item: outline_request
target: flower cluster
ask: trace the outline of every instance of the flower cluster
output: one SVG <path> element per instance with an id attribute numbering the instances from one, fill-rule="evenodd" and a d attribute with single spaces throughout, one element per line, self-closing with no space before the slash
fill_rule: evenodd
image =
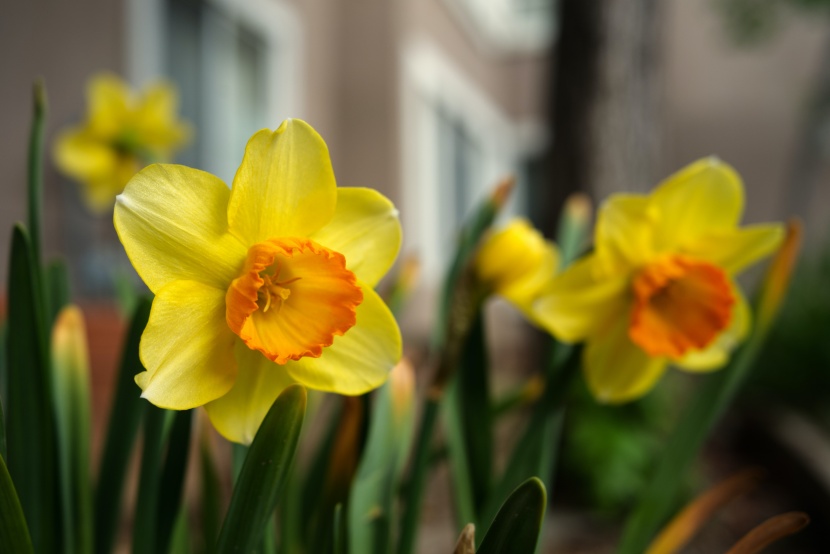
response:
<path id="1" fill-rule="evenodd" d="M 401 339 L 396 322 L 373 288 L 392 265 L 400 245 L 400 226 L 395 207 L 375 190 L 336 187 L 326 146 L 314 130 L 302 121 L 290 120 L 275 131 L 262 130 L 251 138 L 231 188 L 210 174 L 181 166 L 152 165 L 136 175 L 116 201 L 115 227 L 136 270 L 156 296 L 140 350 L 146 371 L 135 377 L 146 399 L 170 410 L 205 405 L 214 425 L 230 440 L 249 443 L 272 401 L 291 383 L 348 395 L 360 394 L 380 385 L 401 356 Z M 523 218 L 485 236 L 473 263 L 476 277 L 484 291 L 505 297 L 533 322 L 564 342 L 585 342 L 583 365 L 589 388 L 600 401 L 618 403 L 638 398 L 650 390 L 670 363 L 687 371 L 708 371 L 722 366 L 750 328 L 750 311 L 734 276 L 778 247 L 784 234 L 778 224 L 739 227 L 744 202 L 741 180 L 732 168 L 714 158 L 695 162 L 664 182 L 649 195 L 620 194 L 610 197 L 600 209 L 592 251 L 557 274 L 560 252 Z"/>
<path id="2" fill-rule="evenodd" d="M 137 95 L 119 78 L 109 73 L 92 78 L 87 87 L 87 120 L 80 125 L 64 130 L 57 139 L 54 151 L 55 163 L 63 173 L 79 182 L 82 186 L 84 200 L 92 211 L 101 213 L 111 209 L 115 196 L 122 191 L 127 182 L 147 163 L 168 161 L 176 150 L 187 142 L 191 134 L 190 125 L 177 119 L 178 99 L 176 90 L 170 83 L 158 82 L 150 85 Z"/>

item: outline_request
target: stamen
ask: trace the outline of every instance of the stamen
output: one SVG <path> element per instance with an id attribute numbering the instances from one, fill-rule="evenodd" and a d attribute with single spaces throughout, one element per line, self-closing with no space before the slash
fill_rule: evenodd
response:
<path id="1" fill-rule="evenodd" d="M 276 363 L 281 364 L 307 356 L 319 357 L 325 347 L 330 346 L 336 336 L 341 336 L 356 323 L 356 309 L 363 299 L 363 294 L 353 273 L 345 268 L 345 257 L 310 240 L 290 238 L 270 239 L 251 247 L 242 273 L 230 286 L 226 295 L 226 319 L 231 330 L 241 337 L 248 347 L 259 351 Z M 291 305 L 282 311 L 283 304 L 289 301 Z"/>

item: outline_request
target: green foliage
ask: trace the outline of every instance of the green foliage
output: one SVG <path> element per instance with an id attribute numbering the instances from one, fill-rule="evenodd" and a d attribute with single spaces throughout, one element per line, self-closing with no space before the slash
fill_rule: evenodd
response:
<path id="1" fill-rule="evenodd" d="M 545 485 L 536 477 L 527 480 L 512 492 L 499 510 L 477 550 L 477 554 L 494 554 L 527 553 L 534 552 L 537 548 L 546 507 L 546 498 Z"/>
<path id="2" fill-rule="evenodd" d="M 111 551 L 117 529 L 121 512 L 121 501 L 128 464 L 143 413 L 147 404 L 137 393 L 134 376 L 144 370 L 139 357 L 139 342 L 149 317 L 151 302 L 149 298 L 142 298 L 135 310 L 125 343 L 117 378 L 115 395 L 111 406 L 106 438 L 103 449 L 95 495 L 95 553 L 106 553 Z"/>
<path id="3" fill-rule="evenodd" d="M 368 554 L 384 554 L 392 550 L 395 507 L 395 498 L 402 471 L 410 448 L 414 430 L 414 387 L 403 384 L 405 390 L 401 391 L 401 374 L 393 374 L 390 379 L 376 394 L 367 441 L 351 490 L 346 518 L 350 551 Z M 403 379 L 411 379 L 410 375 L 404 375 Z M 401 372 L 400 367 L 393 372 Z"/>
<path id="4" fill-rule="evenodd" d="M 747 387 L 746 398 L 763 402 L 766 407 L 771 403 L 785 403 L 791 408 L 827 418 L 830 404 L 830 343 L 827 339 L 830 323 L 830 243 L 810 258 L 802 261 L 796 271 L 787 301 L 765 344 Z"/>
<path id="5" fill-rule="evenodd" d="M 36 551 L 51 551 L 57 538 L 55 530 L 60 528 L 55 500 L 58 494 L 56 487 L 56 458 L 57 454 L 49 359 L 45 329 L 40 274 L 28 235 L 21 225 L 16 225 L 13 232 L 8 285 L 8 317 L 12 324 L 8 327 L 7 362 L 8 377 L 7 428 L 8 468 L 20 498 Z"/>
<path id="6" fill-rule="evenodd" d="M 583 380 L 575 380 L 568 406 L 568 415 L 564 431 L 562 454 L 562 482 L 569 488 L 575 488 L 581 500 L 587 501 L 590 506 L 609 516 L 618 515 L 633 502 L 650 477 L 651 463 L 660 450 L 662 434 L 671 420 L 672 410 L 665 393 L 665 386 L 659 386 L 642 400 L 621 406 L 611 406 L 600 404 L 592 397 Z"/>
<path id="7" fill-rule="evenodd" d="M 715 5 L 723 17 L 727 30 L 732 38 L 740 45 L 754 45 L 770 38 L 778 31 L 782 22 L 788 14 L 787 10 L 801 10 L 825 16 L 830 14 L 830 0 L 715 0 Z"/>
<path id="8" fill-rule="evenodd" d="M 260 541 L 267 524 L 275 510 L 280 492 L 285 484 L 298 442 L 306 407 L 306 390 L 299 386 L 290 386 L 276 399 L 261 425 L 249 450 L 235 487 L 229 508 L 220 533 L 217 549 L 218 553 L 250 552 Z"/>
<path id="9" fill-rule="evenodd" d="M 8 471 L 4 458 L 0 455 L 0 552 L 5 552 L 23 554 L 30 554 L 34 552 L 25 518 L 13 483 Z"/>

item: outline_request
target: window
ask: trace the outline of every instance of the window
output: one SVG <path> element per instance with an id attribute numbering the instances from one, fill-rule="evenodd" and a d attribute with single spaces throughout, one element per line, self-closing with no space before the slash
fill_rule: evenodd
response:
<path id="1" fill-rule="evenodd" d="M 293 11 L 275 0 L 131 0 L 129 14 L 132 33 L 129 64 L 132 82 L 139 83 L 163 75 L 174 81 L 180 90 L 182 115 L 193 123 L 197 131 L 194 143 L 176 161 L 214 173 L 230 184 L 240 161 L 248 138 L 262 127 L 275 128 L 284 118 L 300 114 L 301 80 L 299 75 L 300 33 L 298 21 Z M 154 49 L 154 40 L 161 46 Z"/>
<path id="2" fill-rule="evenodd" d="M 511 52 L 531 52 L 543 50 L 550 45 L 555 31 L 556 16 L 555 11 L 557 0 L 445 0 L 474 38 L 501 51 Z"/>
<path id="3" fill-rule="evenodd" d="M 523 126 L 514 124 L 487 99 L 486 95 L 429 42 L 414 42 L 404 48 L 402 99 L 402 163 L 403 201 L 401 206 L 404 229 L 405 250 L 417 254 L 422 264 L 425 281 L 428 286 L 435 285 L 445 269 L 454 250 L 457 232 L 475 205 L 488 194 L 499 180 L 510 174 L 515 174 L 526 154 Z M 507 211 L 523 211 L 523 186 L 520 182 Z"/>

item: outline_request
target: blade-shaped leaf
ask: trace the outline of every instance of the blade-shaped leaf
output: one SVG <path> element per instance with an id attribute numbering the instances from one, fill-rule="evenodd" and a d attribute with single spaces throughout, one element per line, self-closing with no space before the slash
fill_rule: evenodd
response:
<path id="1" fill-rule="evenodd" d="M 27 554 L 34 552 L 25 518 L 14 485 L 6 467 L 5 460 L 0 455 L 0 552 Z"/>
<path id="2" fill-rule="evenodd" d="M 42 80 L 37 80 L 34 84 L 33 90 L 34 108 L 28 155 L 28 187 L 27 191 L 28 201 L 28 226 L 31 232 L 33 260 L 40 265 L 40 240 L 43 179 L 43 140 L 46 110 L 46 96 L 45 87 Z"/>
<path id="3" fill-rule="evenodd" d="M 393 512 L 395 496 L 414 432 L 414 370 L 405 359 L 393 369 L 387 382 L 377 393 L 371 419 L 367 442 L 350 494 L 347 515 L 349 551 L 370 554 L 386 554 L 391 548 Z"/>
<path id="4" fill-rule="evenodd" d="M 214 554 L 216 550 L 216 543 L 220 522 L 221 501 L 220 484 L 211 446 L 207 432 L 208 427 L 204 426 L 205 431 L 200 442 L 200 451 L 202 492 L 202 526 L 205 550 L 205 554 Z"/>
<path id="5" fill-rule="evenodd" d="M 17 224 L 13 231 L 8 283 L 8 388 L 7 425 L 8 469 L 15 483 L 36 551 L 53 551 L 53 541 L 57 539 L 55 530 L 59 528 L 56 500 L 59 494 L 56 488 L 56 444 L 51 397 L 51 389 L 48 352 L 43 317 L 44 313 L 40 286 L 41 280 L 26 231 Z"/>
<path id="6" fill-rule="evenodd" d="M 580 349 L 554 342 L 554 350 L 548 378 L 543 394 L 535 406 L 529 423 L 510 456 L 508 463 L 503 473 L 497 481 L 479 520 L 485 522 L 493 518 L 498 508 L 498 502 L 512 490 L 531 476 L 538 475 L 544 480 L 550 479 L 553 473 L 558 449 L 564 412 L 564 405 L 571 382 L 579 370 Z"/>
<path id="7" fill-rule="evenodd" d="M 123 351 L 115 392 L 111 407 L 107 433 L 102 456 L 95 495 L 95 553 L 104 554 L 111 552 L 121 512 L 121 501 L 126 472 L 143 412 L 147 402 L 140 398 L 140 391 L 134 381 L 134 376 L 144 370 L 139 358 L 139 342 L 148 319 L 151 305 L 150 299 L 143 298 L 139 303 L 134 313 Z"/>
<path id="8" fill-rule="evenodd" d="M 470 262 L 483 235 L 490 227 L 509 196 L 514 184 L 513 179 L 506 179 L 497 186 L 493 194 L 478 206 L 466 223 L 460 234 L 457 249 L 442 288 L 438 319 L 433 329 L 433 347 L 439 354 L 439 361 L 422 415 L 420 428 L 417 435 L 411 469 L 405 492 L 406 503 L 401 522 L 401 534 L 398 544 L 397 554 L 410 554 L 415 550 L 418 524 L 432 446 L 433 432 L 439 410 L 439 404 L 445 388 L 457 366 L 465 340 L 480 300 L 476 291 L 470 290 L 469 283 Z"/>
<path id="9" fill-rule="evenodd" d="M 152 554 L 159 551 L 155 548 L 158 534 L 157 520 L 156 516 L 160 510 L 159 502 L 161 478 L 161 463 L 163 448 L 167 434 L 165 430 L 168 418 L 172 417 L 174 413 L 148 404 L 144 410 L 143 427 L 143 440 L 138 491 L 135 509 L 136 516 L 134 520 L 133 533 L 133 554 Z"/>
<path id="10" fill-rule="evenodd" d="M 493 419 L 489 395 L 489 367 L 486 345 L 483 313 L 479 308 L 459 360 L 457 373 L 444 400 L 444 408 L 449 456 L 452 473 L 458 526 L 477 520 L 479 514 L 490 491 L 492 468 L 492 435 Z"/>
<path id="11" fill-rule="evenodd" d="M 236 484 L 228 511 L 219 538 L 217 551 L 221 553 L 250 552 L 260 541 L 266 525 L 270 522 L 296 450 L 306 408 L 306 392 L 303 387 L 294 385 L 288 388 L 276 399 L 261 425 L 252 443 Z"/>
<path id="12" fill-rule="evenodd" d="M 507 499 L 501 507 L 486 533 L 477 551 L 478 554 L 495 554 L 530 553 L 535 551 L 539 539 L 546 506 L 546 494 L 544 485 L 539 479 L 534 477 L 521 484 Z"/>
<path id="13" fill-rule="evenodd" d="M 23 515 L 23 510 L 20 506 L 20 501 L 17 497 L 17 492 L 14 488 L 14 484 L 6 466 L 6 461 L 0 455 L 0 552 L 18 552 L 22 554 L 29 554 L 35 552 L 32 548 L 32 540 L 29 536 L 29 529 L 26 525 L 26 519 Z"/>
<path id="14" fill-rule="evenodd" d="M 156 541 L 156 552 L 167 552 L 177 515 L 181 509 L 190 443 L 193 410 L 175 412 L 169 437 L 166 456 L 161 476 L 160 487 L 160 494 L 155 512 L 157 516 Z"/>
<path id="15" fill-rule="evenodd" d="M 45 280 L 46 304 L 48 321 L 52 324 L 55 320 L 60 310 L 70 303 L 70 288 L 68 270 L 66 263 L 62 260 L 53 260 L 46 266 L 44 274 Z"/>

